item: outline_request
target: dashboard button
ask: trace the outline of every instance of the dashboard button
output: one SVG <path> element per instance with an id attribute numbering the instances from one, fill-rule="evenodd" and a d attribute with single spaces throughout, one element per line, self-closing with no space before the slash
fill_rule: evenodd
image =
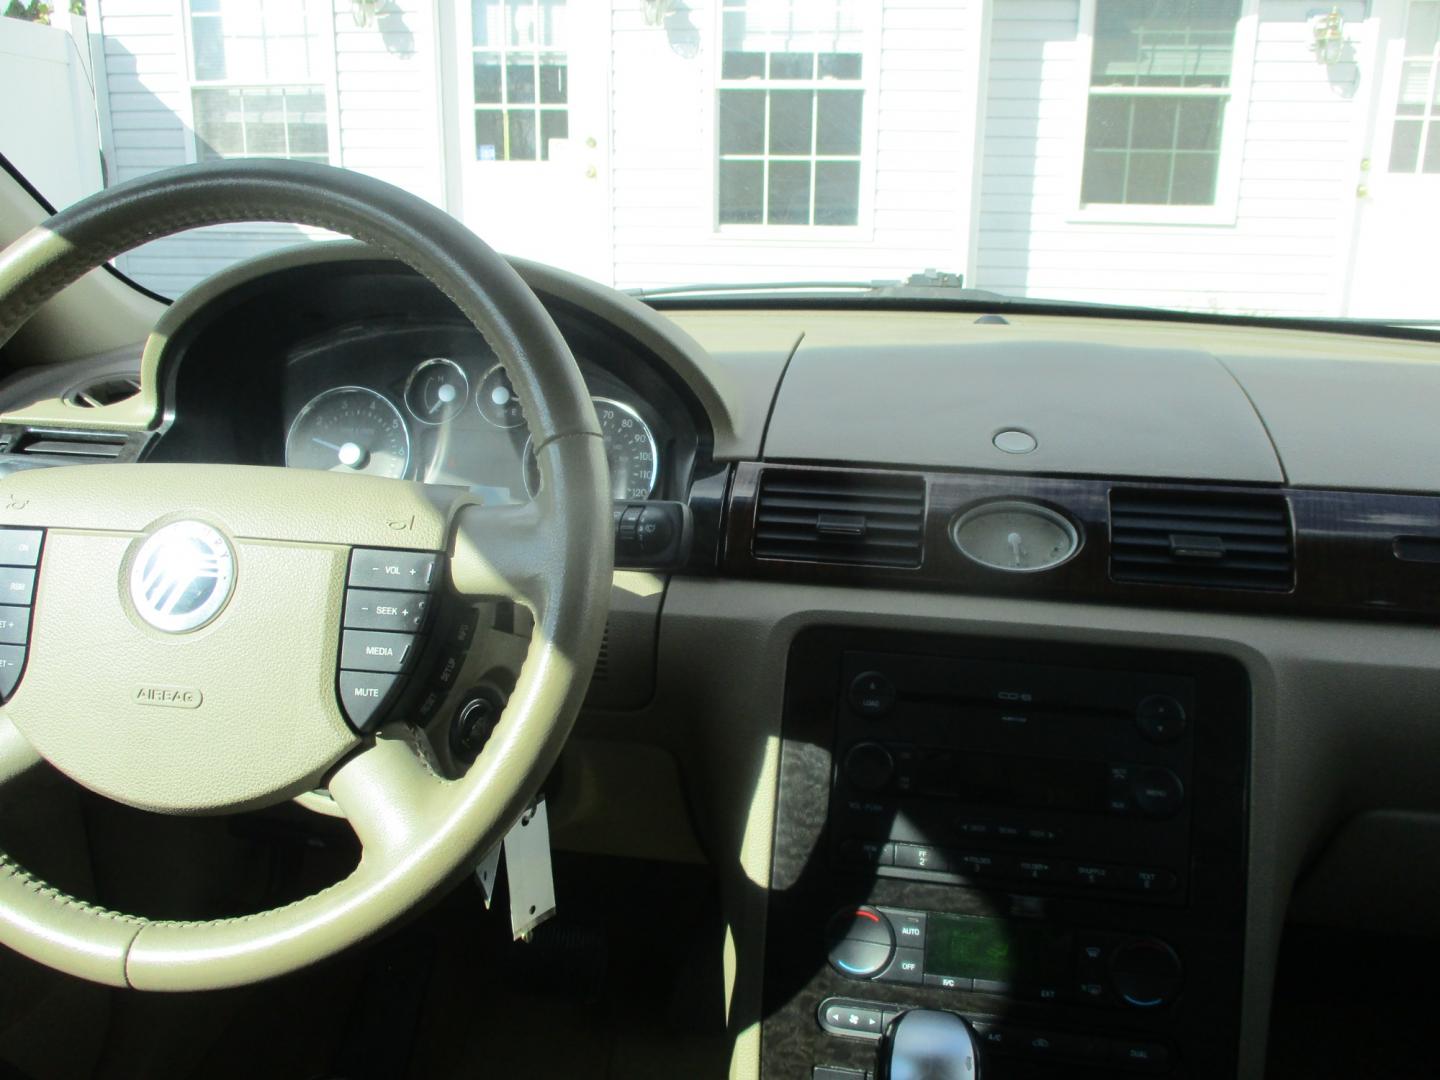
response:
<path id="1" fill-rule="evenodd" d="M 415 651 L 415 635 L 375 631 L 347 630 L 343 632 L 340 667 L 345 670 L 396 673 L 403 670 Z"/>
<path id="2" fill-rule="evenodd" d="M 950 991 L 968 991 L 973 990 L 973 979 L 969 977 L 943 975 L 925 974 L 923 981 L 924 986 Z"/>
<path id="3" fill-rule="evenodd" d="M 338 683 L 341 703 L 346 715 L 356 730 L 362 733 L 369 731 L 380 722 L 382 708 L 386 702 L 397 680 L 397 675 L 369 672 L 340 671 Z"/>
<path id="4" fill-rule="evenodd" d="M 886 912 L 893 928 L 897 944 L 915 948 L 923 948 L 926 934 L 926 918 L 925 914 Z"/>
<path id="5" fill-rule="evenodd" d="M 1145 697 L 1138 705 L 1136 715 L 1137 726 L 1143 737 L 1158 745 L 1174 744 L 1183 737 L 1189 725 L 1184 706 L 1176 699 L 1164 693 Z"/>
<path id="6" fill-rule="evenodd" d="M 37 563 L 43 534 L 42 530 L 0 528 L 0 565 L 24 567 L 35 567 Z"/>
<path id="7" fill-rule="evenodd" d="M 924 980 L 923 963 L 923 950 L 916 948 L 897 947 L 889 966 L 879 977 L 883 981 L 911 985 L 922 985 Z"/>
<path id="8" fill-rule="evenodd" d="M 902 868 L 944 872 L 950 869 L 950 862 L 946 853 L 942 850 L 931 846 L 899 843 L 895 845 L 895 865 Z"/>
<path id="9" fill-rule="evenodd" d="M 1127 891 L 1159 894 L 1173 892 L 1178 883 L 1177 875 L 1172 871 L 1165 869 L 1128 867 L 1118 869 L 1116 877 L 1120 888 Z"/>
<path id="10" fill-rule="evenodd" d="M 344 617 L 344 627 L 351 628 L 406 632 L 417 632 L 424 625 L 433 598 L 425 593 L 360 589 L 347 590 Z"/>
<path id="11" fill-rule="evenodd" d="M 1111 1060 L 1137 1070 L 1162 1072 L 1169 1068 L 1170 1056 L 1168 1048 L 1163 1044 L 1147 1042 L 1122 1040 L 1115 1040 L 1110 1043 Z"/>
<path id="12" fill-rule="evenodd" d="M 822 1003 L 819 1012 L 821 1028 L 833 1034 L 865 1036 L 878 1039 L 883 1030 L 884 1018 L 882 1008 L 871 1003 L 831 998 Z"/>
<path id="13" fill-rule="evenodd" d="M 841 859 L 852 865 L 867 866 L 893 866 L 895 845 L 891 842 L 856 838 L 852 837 L 842 842 L 840 846 Z"/>
<path id="14" fill-rule="evenodd" d="M 35 570 L 4 566 L 0 566 L 0 603 L 27 606 L 32 603 L 35 577 Z"/>
<path id="15" fill-rule="evenodd" d="M 972 986 L 976 992 L 1007 996 L 1012 996 L 1015 992 L 1014 984 L 1006 980 L 975 979 Z"/>
<path id="16" fill-rule="evenodd" d="M 1119 872 L 1116 868 L 1100 864 L 1088 863 L 1076 863 L 1069 878 L 1079 886 L 1098 889 L 1110 889 L 1118 887 Z"/>
<path id="17" fill-rule="evenodd" d="M 1184 796 L 1183 785 L 1179 777 L 1171 770 L 1159 767 L 1150 767 L 1139 770 L 1131 784 L 1134 802 L 1145 815 L 1154 818 L 1164 818 L 1174 816 L 1182 807 Z"/>
<path id="18" fill-rule="evenodd" d="M 880 672 L 871 671 L 858 674 L 851 682 L 848 693 L 848 700 L 853 711 L 859 715 L 871 719 L 878 719 L 888 714 L 894 706 L 897 695 L 894 685 L 889 678 Z"/>
<path id="19" fill-rule="evenodd" d="M 349 586 L 365 588 L 427 591 L 435 585 L 440 556 L 432 552 L 420 552 L 383 549 L 356 549 L 352 552 L 348 581 Z"/>
<path id="20" fill-rule="evenodd" d="M 26 651 L 24 647 L 16 645 L 0 645 L 0 700 L 8 701 L 18 683 L 25 663 Z"/>
<path id="21" fill-rule="evenodd" d="M 27 642 L 30 617 L 30 609 L 26 607 L 12 606 L 0 606 L 0 644 L 23 645 Z"/>

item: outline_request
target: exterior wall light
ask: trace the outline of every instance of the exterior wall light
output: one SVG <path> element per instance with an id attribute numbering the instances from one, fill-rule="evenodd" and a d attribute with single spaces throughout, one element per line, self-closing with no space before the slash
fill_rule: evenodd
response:
<path id="1" fill-rule="evenodd" d="M 1330 12 L 1312 15 L 1309 20 L 1313 35 L 1313 46 L 1317 61 L 1326 65 L 1333 65 L 1340 62 L 1347 43 L 1344 34 L 1344 18 L 1338 7 L 1333 7 Z"/>

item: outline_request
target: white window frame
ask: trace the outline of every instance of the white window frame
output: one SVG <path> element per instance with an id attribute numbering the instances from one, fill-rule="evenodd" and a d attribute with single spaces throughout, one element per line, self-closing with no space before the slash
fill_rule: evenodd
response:
<path id="1" fill-rule="evenodd" d="M 1259 20 L 1257 0 L 1242 0 L 1236 26 L 1228 95 L 1223 109 L 1221 139 L 1214 204 L 1208 205 L 1124 204 L 1086 204 L 1081 200 L 1091 86 L 1095 28 L 1098 0 L 1081 0 L 1076 48 L 1071 133 L 1066 149 L 1068 218 L 1071 223 L 1218 226 L 1235 224 L 1238 218 L 1239 191 Z M 1164 95 L 1219 97 L 1212 89 L 1166 88 Z"/>
<path id="2" fill-rule="evenodd" d="M 877 173 L 877 153 L 881 4 L 870 0 L 855 0 L 861 19 L 862 69 L 861 79 L 826 82 L 811 80 L 758 81 L 751 84 L 752 89 L 804 89 L 821 86 L 862 90 L 861 137 L 857 218 L 855 225 L 814 225 L 720 224 L 719 216 L 719 117 L 720 91 L 726 88 L 743 89 L 743 84 L 722 79 L 723 45 L 723 3 L 714 3 L 711 21 L 714 46 L 709 52 L 712 68 L 705 75 L 710 94 L 703 140 L 706 155 L 705 172 L 709 189 L 707 231 L 720 238 L 790 246 L 807 242 L 827 246 L 837 243 L 871 241 L 874 233 L 874 197 Z"/>
<path id="3" fill-rule="evenodd" d="M 576 137 L 568 128 L 574 116 L 575 103 L 571 99 L 568 83 L 575 48 L 569 41 L 569 30 L 566 45 L 543 47 L 538 44 L 527 46 L 511 46 L 507 40 L 499 47 L 480 48 L 474 45 L 473 9 L 468 0 L 460 0 L 457 22 L 461 24 L 463 53 L 466 59 L 460 70 L 459 91 L 463 122 L 462 150 L 467 164 L 518 170 L 550 165 L 554 159 L 540 155 L 541 134 L 539 112 L 565 112 L 567 120 L 567 141 Z M 513 109 L 528 109 L 536 113 L 536 136 L 537 156 L 532 159 L 478 159 L 475 135 L 475 113 L 482 109 L 499 110 L 503 116 Z M 536 101 L 532 103 L 509 103 L 504 60 L 511 52 L 536 54 Z M 474 101 L 473 72 L 474 54 L 479 51 L 496 53 L 501 59 L 502 102 L 481 102 Z M 539 102 L 538 62 L 540 56 L 547 53 L 558 53 L 564 56 L 567 70 L 567 95 L 564 103 L 543 104 Z M 575 6 L 595 0 L 567 0 L 567 7 Z M 530 3 L 533 8 L 533 0 L 507 0 L 507 4 Z"/>
<path id="4" fill-rule="evenodd" d="M 199 138 L 194 115 L 194 91 L 198 89 L 246 88 L 268 86 L 282 87 L 303 84 L 298 80 L 273 80 L 261 82 L 239 79 L 201 80 L 196 77 L 193 20 L 190 0 L 183 0 L 181 14 L 181 38 L 185 60 L 186 85 L 183 96 L 183 119 L 187 134 L 185 149 L 186 161 L 193 164 L 199 161 L 198 148 Z M 324 68 L 305 84 L 321 86 L 326 97 L 327 131 L 327 158 L 330 165 L 343 165 L 340 143 L 339 92 L 335 58 L 336 48 L 333 4 L 328 1 L 318 5 L 325 15 L 320 32 Z"/>

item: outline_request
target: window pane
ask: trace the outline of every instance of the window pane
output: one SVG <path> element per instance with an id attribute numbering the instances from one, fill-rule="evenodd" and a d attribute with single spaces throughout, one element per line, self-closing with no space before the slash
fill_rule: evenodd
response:
<path id="1" fill-rule="evenodd" d="M 536 94 L 534 58 L 532 54 L 512 54 L 507 57 L 506 70 L 506 87 L 509 103 L 534 103 Z"/>
<path id="2" fill-rule="evenodd" d="M 814 107 L 814 91 L 777 90 L 770 93 L 769 153 L 774 154 L 810 154 L 812 145 L 812 111 Z"/>
<path id="3" fill-rule="evenodd" d="M 1086 135 L 1086 146 L 1091 149 L 1122 148 L 1128 147 L 1132 98 L 1119 96 L 1093 96 L 1089 102 Z"/>
<path id="4" fill-rule="evenodd" d="M 507 160 L 535 160 L 537 155 L 536 122 L 535 111 L 528 109 L 512 109 L 507 114 L 509 136 Z"/>
<path id="5" fill-rule="evenodd" d="M 1401 81 L 1396 112 L 1401 115 L 1424 115 L 1430 79 L 1431 66 L 1429 60 L 1421 61 L 1407 61 L 1402 68 Z"/>
<path id="6" fill-rule="evenodd" d="M 567 102 L 568 83 L 566 57 L 562 54 L 550 54 L 540 57 L 539 76 L 539 91 L 540 101 L 548 104 L 563 103 Z"/>
<path id="7" fill-rule="evenodd" d="M 328 125 L 324 92 L 297 89 L 287 92 L 286 101 L 289 129 L 289 150 L 292 157 L 298 154 L 317 154 L 324 155 L 328 153 Z"/>
<path id="8" fill-rule="evenodd" d="M 863 91 L 825 91 L 818 92 L 817 109 L 818 125 L 817 129 L 816 152 L 820 154 L 859 154 L 861 149 L 862 107 Z"/>
<path id="9" fill-rule="evenodd" d="M 1092 66 L 1092 85 L 1203 85 L 1228 86 L 1235 29 L 1239 14 L 1239 0 L 1097 0 Z"/>
<path id="10" fill-rule="evenodd" d="M 479 47 L 499 48 L 503 43 L 501 0 L 471 0 L 472 22 L 472 44 Z"/>
<path id="11" fill-rule="evenodd" d="M 1421 171 L 1428 174 L 1440 173 L 1440 120 L 1433 120 L 1429 121 L 1424 157 Z"/>
<path id="12" fill-rule="evenodd" d="M 1204 150 L 1218 150 L 1220 146 L 1222 103 L 1219 98 L 1188 98 L 1179 102 L 1176 145 L 1181 149 Z"/>
<path id="13" fill-rule="evenodd" d="M 1124 202 L 1126 155 L 1124 151 L 1106 150 L 1089 150 L 1085 156 L 1081 200 L 1084 204 L 1116 204 Z"/>
<path id="14" fill-rule="evenodd" d="M 787 224 L 806 225 L 810 220 L 810 164 L 806 162 L 772 161 L 769 167 L 768 208 L 767 224 L 783 225 Z"/>
<path id="15" fill-rule="evenodd" d="M 477 160 L 503 160 L 503 112 L 497 109 L 482 109 L 475 112 L 476 151 Z"/>
<path id="16" fill-rule="evenodd" d="M 566 44 L 566 11 L 565 0 L 539 0 L 539 41 L 542 46 L 552 48 L 564 48 Z"/>
<path id="17" fill-rule="evenodd" d="M 1410 56 L 1428 56 L 1432 51 L 1437 41 L 1437 32 L 1440 32 L 1440 3 L 1433 0 L 1411 0 L 1407 18 L 1405 55 Z"/>
<path id="18" fill-rule="evenodd" d="M 500 56 L 493 53 L 477 53 L 474 59 L 474 100 L 477 104 L 488 103 L 498 103 L 502 102 Z"/>
<path id="19" fill-rule="evenodd" d="M 1219 156 L 1218 153 L 1187 153 L 1177 155 L 1174 161 L 1172 186 L 1169 200 L 1172 205 L 1214 205 Z"/>
<path id="20" fill-rule="evenodd" d="M 1164 152 L 1131 151 L 1125 197 L 1127 203 L 1164 204 L 1169 202 L 1169 183 L 1172 155 Z"/>
<path id="21" fill-rule="evenodd" d="M 245 120 L 246 152 L 252 154 L 283 154 L 286 150 L 284 101 L 282 93 L 247 91 L 243 93 Z"/>
<path id="22" fill-rule="evenodd" d="M 271 79 L 304 79 L 310 77 L 307 39 L 299 36 L 289 36 L 276 38 L 267 38 L 265 43 L 266 65 L 266 76 Z"/>
<path id="23" fill-rule="evenodd" d="M 1130 143 L 1131 147 L 1153 149 L 1169 149 L 1174 145 L 1178 102 L 1173 98 L 1138 97 L 1133 100 L 1133 120 Z"/>
<path id="24" fill-rule="evenodd" d="M 758 154 L 764 151 L 764 112 L 767 95 L 765 91 L 735 90 L 721 90 L 719 96 L 719 149 L 721 154 Z"/>
<path id="25" fill-rule="evenodd" d="M 196 80 L 207 80 L 224 79 L 226 75 L 225 55 L 221 19 L 213 17 L 199 17 L 192 20 L 195 75 Z"/>
<path id="26" fill-rule="evenodd" d="M 756 161 L 721 161 L 719 172 L 719 219 L 721 224 L 759 224 L 762 219 L 762 201 L 763 163 Z"/>
<path id="27" fill-rule="evenodd" d="M 862 55 L 858 53 L 821 53 L 818 58 L 818 78 L 859 79 L 862 74 Z"/>
<path id="28" fill-rule="evenodd" d="M 545 110 L 540 112 L 541 134 L 541 151 L 543 160 L 550 160 L 550 140 L 555 139 L 564 139 L 568 137 L 568 110 Z"/>
<path id="29" fill-rule="evenodd" d="M 1389 172 L 1414 172 L 1417 166 L 1422 126 L 1422 121 L 1397 119 L 1394 125 L 1389 166 Z"/>
<path id="30" fill-rule="evenodd" d="M 763 78 L 765 69 L 765 54 L 756 52 L 725 51 L 722 58 L 722 78 L 729 80 L 734 79 Z"/>
<path id="31" fill-rule="evenodd" d="M 507 5 L 508 44 L 513 47 L 533 47 L 536 42 L 537 31 L 534 8 L 530 0 L 508 0 Z"/>
<path id="32" fill-rule="evenodd" d="M 814 61 L 814 53 L 806 53 L 773 53 L 770 57 L 770 78 L 775 79 L 813 79 Z"/>
<path id="33" fill-rule="evenodd" d="M 858 162 L 817 162 L 815 168 L 815 225 L 855 225 L 858 221 L 858 205 L 860 166 Z"/>
<path id="34" fill-rule="evenodd" d="M 220 0 L 191 0 L 191 10 L 193 14 L 210 13 L 218 14 L 220 11 Z"/>
<path id="35" fill-rule="evenodd" d="M 237 89 L 196 89 L 193 93 L 193 104 L 198 157 L 203 160 L 243 154 L 244 148 L 239 96 Z"/>

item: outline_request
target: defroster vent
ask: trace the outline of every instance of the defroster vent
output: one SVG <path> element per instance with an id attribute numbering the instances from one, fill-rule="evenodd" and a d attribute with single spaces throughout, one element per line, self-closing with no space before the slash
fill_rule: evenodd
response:
<path id="1" fill-rule="evenodd" d="M 1289 510 L 1284 496 L 1245 493 L 1112 490 L 1110 498 L 1111 520 L 1111 575 L 1114 581 L 1212 588 L 1288 591 L 1294 586 L 1294 552 Z"/>
<path id="2" fill-rule="evenodd" d="M 752 551 L 756 558 L 907 568 L 920 566 L 925 516 L 925 482 L 923 476 L 911 474 L 807 470 L 766 467 L 760 477 Z"/>

